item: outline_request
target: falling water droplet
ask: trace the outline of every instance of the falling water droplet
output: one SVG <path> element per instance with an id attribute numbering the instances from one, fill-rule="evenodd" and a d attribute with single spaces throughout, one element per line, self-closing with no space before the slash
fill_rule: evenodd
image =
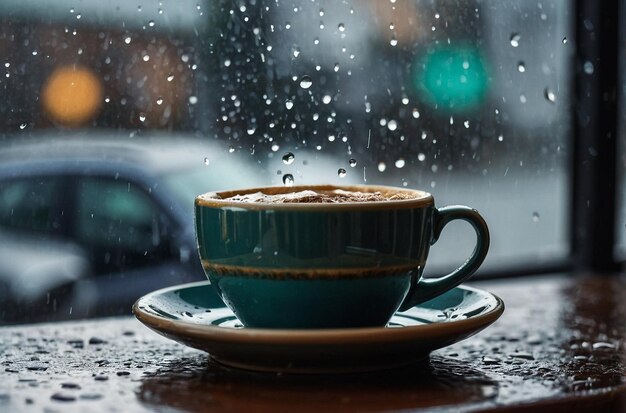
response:
<path id="1" fill-rule="evenodd" d="M 289 152 L 288 152 L 283 155 L 282 160 L 284 164 L 288 165 L 294 162 L 295 156 L 293 153 Z"/>
<path id="2" fill-rule="evenodd" d="M 556 95 L 555 94 L 550 88 L 546 88 L 544 91 L 544 95 L 547 100 L 552 103 L 555 103 L 556 99 Z"/>
<path id="3" fill-rule="evenodd" d="M 338 175 L 340 178 L 344 178 L 345 177 L 347 173 L 345 169 L 341 168 L 339 168 L 338 171 Z"/>
<path id="4" fill-rule="evenodd" d="M 353 158 L 352 157 L 349 161 L 349 166 L 351 167 L 355 167 L 357 165 L 357 161 Z"/>
<path id="5" fill-rule="evenodd" d="M 285 174 L 284 176 L 283 174 L 283 184 L 286 186 L 293 186 L 294 182 L 294 180 L 293 175 L 289 174 Z"/>
<path id="6" fill-rule="evenodd" d="M 312 79 L 308 75 L 304 75 L 306 76 L 301 77 L 300 82 L 300 87 L 302 87 L 304 89 L 309 89 L 312 85 Z"/>
<path id="7" fill-rule="evenodd" d="M 511 46 L 516 48 L 519 46 L 519 42 L 521 37 L 518 33 L 513 33 L 512 35 L 511 33 L 510 42 Z"/>

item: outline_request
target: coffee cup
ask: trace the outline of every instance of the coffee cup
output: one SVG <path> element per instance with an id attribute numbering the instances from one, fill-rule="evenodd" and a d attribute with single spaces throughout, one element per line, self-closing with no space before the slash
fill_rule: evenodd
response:
<path id="1" fill-rule="evenodd" d="M 412 189 L 365 185 L 343 186 L 320 185 L 316 186 L 270 187 L 208 193 L 198 196 L 195 201 L 195 221 L 198 249 L 205 273 L 225 303 L 246 327 L 288 329 L 342 328 L 384 326 L 397 310 L 403 311 L 435 297 L 460 284 L 474 273 L 485 259 L 489 246 L 489 233 L 486 223 L 476 210 L 465 206 L 435 207 L 432 195 L 426 192 Z M 470 223 L 476 233 L 476 246 L 467 261 L 450 274 L 434 279 L 422 277 L 430 246 L 435 243 L 446 224 L 457 219 Z"/>

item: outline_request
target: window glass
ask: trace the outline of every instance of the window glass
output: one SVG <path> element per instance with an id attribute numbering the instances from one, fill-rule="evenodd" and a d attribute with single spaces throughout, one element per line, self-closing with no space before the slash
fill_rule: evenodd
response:
<path id="1" fill-rule="evenodd" d="M 205 279 L 196 255 L 191 209 L 194 195 L 212 190 L 302 183 L 381 184 L 422 189 L 433 193 L 437 206 L 462 203 L 478 209 L 488 222 L 493 239 L 483 271 L 526 268 L 562 260 L 569 254 L 569 181 L 571 82 L 573 53 L 570 3 L 561 1 L 461 0 L 270 1 L 182 0 L 175 2 L 6 0 L 0 11 L 0 183 L 0 223 L 48 231 L 57 225 L 83 248 L 93 274 L 117 274 L 121 286 L 128 268 L 156 266 L 145 279 L 134 278 L 138 291 L 173 283 Z M 441 274 L 461 264 L 471 252 L 475 237 L 467 224 L 452 222 L 432 249 L 425 274 Z M 34 163 L 49 176 L 53 167 L 73 176 L 71 189 L 43 187 L 51 179 L 45 175 L 35 184 L 26 180 Z M 183 148 L 192 153 L 176 166 L 172 165 Z M 181 223 L 179 238 L 173 237 L 171 223 Z M 55 202 L 54 212 L 52 216 L 47 202 Z M 142 188 L 129 182 L 149 182 Z"/>

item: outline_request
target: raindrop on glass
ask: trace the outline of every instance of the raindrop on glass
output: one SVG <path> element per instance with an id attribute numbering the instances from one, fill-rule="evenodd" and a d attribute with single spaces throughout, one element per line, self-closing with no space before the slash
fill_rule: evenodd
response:
<path id="1" fill-rule="evenodd" d="M 380 172 L 384 172 L 386 169 L 386 164 L 383 162 L 379 162 L 378 167 L 378 171 Z"/>
<path id="2" fill-rule="evenodd" d="M 297 47 L 295 47 L 292 52 L 295 59 L 296 58 L 300 55 L 301 52 L 299 48 Z"/>
<path id="3" fill-rule="evenodd" d="M 568 40 L 567 41 L 567 37 L 565 37 L 562 39 L 562 43 L 565 44 L 567 44 Z"/>
<path id="4" fill-rule="evenodd" d="M 289 110 L 291 110 L 292 109 L 294 104 L 293 103 L 291 100 L 287 100 L 285 103 L 285 107 Z"/>
<path id="5" fill-rule="evenodd" d="M 167 77 L 167 81 L 170 82 L 174 80 L 174 76 L 173 74 L 169 74 Z"/>
<path id="6" fill-rule="evenodd" d="M 538 212 L 533 212 L 532 217 L 533 222 L 538 222 L 540 218 L 540 216 Z"/>
<path id="7" fill-rule="evenodd" d="M 189 103 L 193 105 L 197 103 L 198 102 L 198 98 L 195 96 L 190 96 L 189 99 Z"/>
<path id="8" fill-rule="evenodd" d="M 235 151 L 235 150 L 234 146 L 230 145 L 228 149 L 229 153 L 234 153 Z"/>
<path id="9" fill-rule="evenodd" d="M 158 97 L 156 101 L 157 105 L 162 105 L 163 101 L 163 98 L 162 97 Z"/>
<path id="10" fill-rule="evenodd" d="M 312 85 L 313 82 L 312 81 L 311 77 L 310 77 L 306 75 L 300 79 L 300 87 L 302 87 L 304 89 L 309 89 Z"/>
<path id="11" fill-rule="evenodd" d="M 207 165 L 207 167 L 210 163 L 209 159 L 210 158 L 206 157 L 204 159 L 204 165 Z"/>
<path id="12" fill-rule="evenodd" d="M 247 130 L 247 134 L 249 135 L 253 135 L 255 133 L 256 129 L 255 127 L 249 127 Z"/>
<path id="13" fill-rule="evenodd" d="M 555 94 L 550 88 L 546 88 L 544 91 L 544 97 L 551 103 L 555 103 L 556 99 L 556 95 Z"/>
<path id="14" fill-rule="evenodd" d="M 294 162 L 295 156 L 293 153 L 289 152 L 288 152 L 283 155 L 282 160 L 284 164 L 288 165 Z"/>
<path id="15" fill-rule="evenodd" d="M 341 168 L 339 168 L 338 171 L 338 175 L 340 178 L 344 178 L 345 177 L 347 173 L 345 169 Z"/>
<path id="16" fill-rule="evenodd" d="M 399 159 L 395 161 L 395 167 L 399 169 L 403 168 L 405 165 L 405 160 L 403 158 L 399 158 Z"/>
<path id="17" fill-rule="evenodd" d="M 405 105 L 406 105 L 410 102 L 409 101 L 408 97 L 403 97 L 402 99 L 402 103 Z"/>
<path id="18" fill-rule="evenodd" d="M 271 150 L 274 152 L 278 151 L 280 148 L 281 147 L 277 144 L 273 144 L 271 147 Z"/>
<path id="19" fill-rule="evenodd" d="M 126 36 L 124 40 L 125 44 L 130 44 L 132 40 L 133 39 L 129 36 Z"/>
<path id="20" fill-rule="evenodd" d="M 340 68 L 340 67 L 339 63 L 335 63 L 333 70 L 336 72 L 338 72 Z"/>
<path id="21" fill-rule="evenodd" d="M 357 161 L 353 158 L 349 160 L 349 166 L 351 167 L 355 167 L 357 165 Z"/>
<path id="22" fill-rule="evenodd" d="M 414 108 L 412 111 L 412 117 L 416 119 L 420 117 L 420 113 L 419 113 L 418 109 Z"/>
<path id="23" fill-rule="evenodd" d="M 586 74 L 590 75 L 594 73 L 594 66 L 592 62 L 590 61 L 586 61 L 583 66 L 583 69 Z"/>
<path id="24" fill-rule="evenodd" d="M 422 162 L 426 159 L 426 157 L 424 153 L 419 153 L 418 155 L 418 159 L 421 163 Z"/>
<path id="25" fill-rule="evenodd" d="M 394 47 L 398 44 L 398 40 L 394 37 L 392 37 L 392 39 L 390 40 L 390 44 L 393 48 Z"/>
<path id="26" fill-rule="evenodd" d="M 518 33 L 513 33 L 510 38 L 510 42 L 511 46 L 516 48 L 517 47 L 519 46 L 519 42 L 521 37 Z"/>
<path id="27" fill-rule="evenodd" d="M 469 128 L 470 127 L 470 123 L 469 120 L 465 120 L 467 121 L 464 121 L 464 126 L 465 128 Z"/>
<path id="28" fill-rule="evenodd" d="M 20 126 L 19 126 L 21 130 L 25 129 L 27 127 L 27 123 L 22 123 L 24 124 L 20 124 Z"/>
<path id="29" fill-rule="evenodd" d="M 320 17 L 324 16 L 324 10 L 322 9 L 319 10 L 319 15 Z"/>
<path id="30" fill-rule="evenodd" d="M 343 23 L 339 23 L 338 28 L 338 29 L 340 32 L 344 32 L 345 30 L 345 25 Z"/>
<path id="31" fill-rule="evenodd" d="M 394 120 L 390 120 L 387 124 L 387 128 L 391 131 L 395 131 L 397 128 L 397 122 Z"/>
<path id="32" fill-rule="evenodd" d="M 144 113 L 140 113 L 139 115 L 139 119 L 142 123 L 143 122 L 146 120 L 146 115 Z"/>
<path id="33" fill-rule="evenodd" d="M 154 27 L 155 25 L 155 24 L 154 20 L 150 20 L 148 23 L 148 24 L 150 27 Z"/>
<path id="34" fill-rule="evenodd" d="M 322 99 L 322 101 L 324 104 L 328 104 L 330 103 L 332 98 L 331 97 L 330 95 L 324 95 Z"/>
<path id="35" fill-rule="evenodd" d="M 294 179 L 292 174 L 285 174 L 282 179 L 285 186 L 293 186 L 294 184 Z"/>
<path id="36" fill-rule="evenodd" d="M 526 70 L 524 62 L 520 62 L 522 61 L 518 62 L 517 68 L 520 73 L 524 73 Z"/>

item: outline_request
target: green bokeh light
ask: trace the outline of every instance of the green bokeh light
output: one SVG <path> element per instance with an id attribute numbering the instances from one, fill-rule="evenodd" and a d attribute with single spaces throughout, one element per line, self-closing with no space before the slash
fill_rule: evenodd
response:
<path id="1" fill-rule="evenodd" d="M 417 63 L 414 72 L 414 83 L 418 91 L 422 96 L 423 101 L 439 108 L 444 108 L 454 112 L 470 110 L 481 104 L 485 97 L 489 81 L 488 69 L 484 58 L 477 48 L 469 46 L 454 47 L 450 45 L 429 50 Z"/>

